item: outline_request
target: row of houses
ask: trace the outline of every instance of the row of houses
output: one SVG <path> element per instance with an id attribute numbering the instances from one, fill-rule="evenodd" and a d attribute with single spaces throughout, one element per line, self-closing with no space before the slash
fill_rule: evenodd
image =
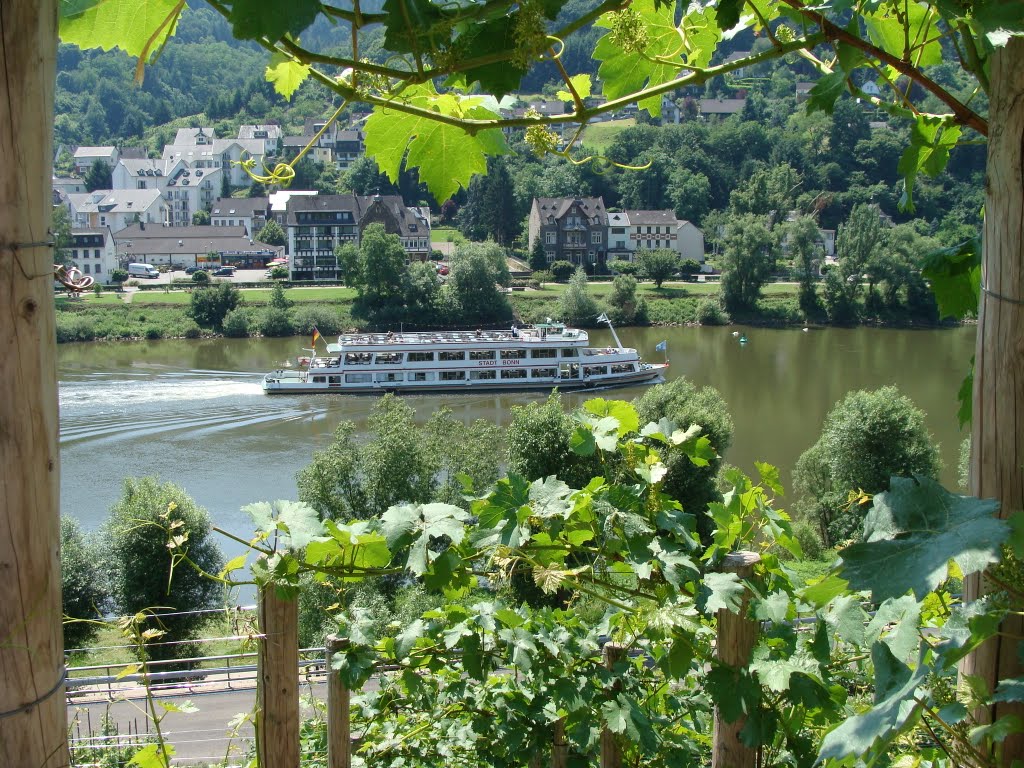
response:
<path id="1" fill-rule="evenodd" d="M 184 269 L 190 266 L 216 267 L 227 263 L 243 268 L 263 267 L 274 258 L 289 254 L 292 280 L 338 280 L 342 273 L 336 254 L 337 247 L 348 243 L 358 245 L 367 226 L 379 222 L 386 232 L 397 235 L 410 259 L 426 260 L 430 253 L 430 217 L 428 209 L 407 207 L 399 196 L 319 195 L 315 192 L 279 192 L 263 198 L 216 200 L 211 209 L 211 224 L 184 226 L 138 220 L 121 227 L 113 226 L 110 219 L 99 223 L 100 212 L 95 213 L 97 220 L 72 228 L 71 260 L 82 272 L 105 282 L 112 271 L 129 263 L 146 263 Z M 273 246 L 253 237 L 270 220 L 278 222 L 286 234 L 287 246 Z"/>
<path id="2" fill-rule="evenodd" d="M 541 242 L 548 262 L 567 261 L 591 270 L 614 259 L 632 261 L 639 250 L 669 249 L 677 253 L 681 260 L 693 260 L 701 264 L 705 261 L 703 232 L 691 222 L 678 219 L 672 210 L 608 212 L 602 197 L 591 198 L 577 197 L 573 198 L 534 198 L 529 216 L 528 245 L 531 252 Z"/>

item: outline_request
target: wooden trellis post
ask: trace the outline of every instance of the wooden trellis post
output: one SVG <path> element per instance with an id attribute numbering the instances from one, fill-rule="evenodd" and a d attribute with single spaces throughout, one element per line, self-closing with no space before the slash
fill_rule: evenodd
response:
<path id="1" fill-rule="evenodd" d="M 567 768 L 568 762 L 568 745 L 565 733 L 565 720 L 562 718 L 555 722 L 553 733 L 552 757 L 551 768 Z"/>
<path id="2" fill-rule="evenodd" d="M 717 655 L 719 660 L 730 666 L 740 668 L 748 665 L 758 634 L 758 623 L 746 617 L 750 594 L 748 590 L 744 595 L 739 613 L 720 608 L 717 615 Z M 714 721 L 712 768 L 756 768 L 758 751 L 743 744 L 739 735 L 747 720 L 744 716 L 731 723 L 724 722 L 716 706 Z M 754 552 L 742 551 L 731 553 L 725 557 L 721 571 L 735 573 L 742 579 L 749 578 L 753 573 L 754 565 L 760 561 L 760 555 Z"/>
<path id="3" fill-rule="evenodd" d="M 331 658 L 337 653 L 342 652 L 347 648 L 349 641 L 330 634 L 326 640 L 326 653 L 328 684 L 327 715 L 328 735 L 328 768 L 351 768 L 351 751 L 350 692 L 338 673 L 331 670 Z"/>
<path id="4" fill-rule="evenodd" d="M 0 403 L 0 765 L 58 768 L 68 765 L 59 544 L 60 469 L 55 320 L 53 292 L 52 173 L 53 100 L 57 43 L 57 3 L 37 0 L 0 0 L 0 155 L 4 169 L 0 176 L 0 374 L 4 386 Z"/>
<path id="5" fill-rule="evenodd" d="M 287 599 L 278 596 L 275 588 L 271 586 L 259 590 L 259 627 L 264 637 L 259 645 L 258 661 L 257 716 L 257 750 L 262 768 L 299 768 L 300 748 L 299 728 L 300 724 L 298 658 L 298 598 Z"/>
<path id="6" fill-rule="evenodd" d="M 601 733 L 600 740 L 600 768 L 622 768 L 622 751 L 619 737 L 608 729 L 604 728 Z M 615 664 L 625 657 L 625 649 L 619 645 L 606 644 L 603 650 L 605 667 L 611 671 Z"/>

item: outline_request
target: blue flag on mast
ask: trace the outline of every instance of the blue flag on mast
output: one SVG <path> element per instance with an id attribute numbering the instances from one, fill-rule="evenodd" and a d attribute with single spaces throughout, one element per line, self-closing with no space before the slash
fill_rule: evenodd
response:
<path id="1" fill-rule="evenodd" d="M 655 350 L 658 351 L 667 351 L 667 341 L 664 340 L 656 345 Z"/>

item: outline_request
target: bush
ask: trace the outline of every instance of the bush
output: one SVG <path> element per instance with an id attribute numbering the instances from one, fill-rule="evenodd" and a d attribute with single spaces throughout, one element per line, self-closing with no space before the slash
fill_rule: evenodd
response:
<path id="1" fill-rule="evenodd" d="M 805 560 L 821 560 L 826 551 L 820 537 L 812 525 L 804 521 L 800 521 L 793 525 L 793 534 L 799 543 Z"/>
<path id="2" fill-rule="evenodd" d="M 794 471 L 794 486 L 806 496 L 801 503 L 805 518 L 815 522 L 826 545 L 832 546 L 840 541 L 859 536 L 865 508 L 848 502 L 850 492 L 878 493 L 888 489 L 890 478 L 896 475 L 922 475 L 935 478 L 940 468 L 939 453 L 924 424 L 924 413 L 894 387 L 890 386 L 878 390 L 851 392 L 827 414 L 820 439 L 799 458 Z"/>
<path id="3" fill-rule="evenodd" d="M 238 308 L 228 312 L 223 321 L 223 332 L 225 336 L 235 338 L 243 338 L 251 336 L 251 319 L 247 310 L 243 308 Z"/>
<path id="4" fill-rule="evenodd" d="M 110 586 L 115 609 L 122 614 L 131 614 L 158 607 L 158 613 L 198 611 L 216 606 L 220 585 L 183 563 L 173 563 L 172 558 L 185 553 L 195 565 L 209 573 L 217 573 L 223 565 L 221 553 L 211 539 L 209 515 L 179 487 L 171 483 L 161 483 L 155 478 L 125 478 L 121 498 L 116 502 L 102 530 L 105 555 L 104 567 Z M 202 615 L 185 613 L 153 620 L 149 627 L 161 629 L 166 633 L 157 642 L 170 642 L 195 638 L 205 619 Z M 189 645 L 170 645 L 150 644 L 146 649 L 152 659 L 182 658 L 193 655 L 195 648 Z M 172 537 L 185 543 L 174 549 L 168 547 Z"/>
<path id="5" fill-rule="evenodd" d="M 201 285 L 208 285 L 211 281 L 209 273 L 204 270 L 200 270 L 193 273 L 191 279 L 193 283 Z"/>
<path id="6" fill-rule="evenodd" d="M 188 339 L 196 339 L 201 338 L 202 332 L 198 325 L 193 322 L 189 322 L 185 327 L 183 332 L 183 336 Z"/>
<path id="7" fill-rule="evenodd" d="M 555 279 L 554 275 L 548 270 L 537 270 L 532 273 L 532 281 L 537 283 L 539 287 L 545 283 L 553 282 Z"/>
<path id="8" fill-rule="evenodd" d="M 154 326 L 148 326 L 144 332 L 144 337 L 148 340 L 157 340 L 163 338 L 163 333 L 160 327 Z"/>
<path id="9" fill-rule="evenodd" d="M 696 308 L 695 319 L 700 325 L 713 326 L 718 326 L 730 324 L 731 319 L 729 315 L 721 306 L 717 299 L 709 298 L 705 298 L 698 303 Z"/>
<path id="10" fill-rule="evenodd" d="M 311 335 L 315 326 L 325 337 L 341 333 L 346 324 L 344 319 L 337 309 L 323 305 L 307 305 L 297 306 L 292 318 L 292 326 L 295 333 L 301 335 Z"/>
<path id="11" fill-rule="evenodd" d="M 626 260 L 617 259 L 606 262 L 606 267 L 610 272 L 625 275 L 636 276 L 640 273 L 641 269 L 638 263 Z"/>
<path id="12" fill-rule="evenodd" d="M 101 569 L 97 565 L 99 558 L 94 544 L 83 534 L 77 521 L 72 518 L 61 516 L 61 538 L 60 549 L 62 580 L 62 609 L 65 619 L 63 630 L 65 650 L 83 647 L 94 638 L 98 631 L 98 625 L 87 621 L 68 621 L 68 619 L 95 620 L 102 618 L 108 598 Z"/>
<path id="13" fill-rule="evenodd" d="M 567 261 L 562 260 L 560 261 L 555 261 L 550 264 L 548 269 L 556 281 L 561 282 L 567 281 L 576 271 L 576 266 Z"/>
<path id="14" fill-rule="evenodd" d="M 220 328 L 226 315 L 241 303 L 241 293 L 231 283 L 225 282 L 213 287 L 206 287 L 195 290 L 192 295 L 189 314 L 200 326 L 216 329 Z"/>
<path id="15" fill-rule="evenodd" d="M 559 302 L 559 316 L 564 322 L 579 326 L 593 325 L 594 321 L 598 314 L 598 309 L 596 301 L 589 293 L 586 273 L 581 267 L 577 269 Z"/>
<path id="16" fill-rule="evenodd" d="M 285 337 L 294 335 L 294 328 L 289 314 L 287 310 L 273 307 L 269 307 L 263 312 L 259 322 L 260 331 L 263 336 L 272 337 Z"/>

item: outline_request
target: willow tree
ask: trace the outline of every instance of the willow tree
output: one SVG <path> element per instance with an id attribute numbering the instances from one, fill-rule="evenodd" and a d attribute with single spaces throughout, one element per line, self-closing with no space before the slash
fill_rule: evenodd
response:
<path id="1" fill-rule="evenodd" d="M 1024 506 L 1024 286 L 1021 221 L 1024 210 L 1024 41 L 1024 2 L 995 0 L 912 2 L 908 0 L 722 0 L 691 3 L 680 18 L 675 4 L 650 0 L 606 0 L 570 19 L 560 13 L 568 0 L 486 0 L 470 3 L 429 0 L 385 0 L 382 12 L 364 12 L 358 0 L 207 0 L 231 24 L 236 37 L 257 42 L 269 51 L 267 77 L 286 98 L 308 79 L 322 84 L 348 103 L 360 101 L 374 108 L 365 125 L 366 150 L 393 182 L 404 168 L 414 168 L 440 202 L 486 171 L 488 158 L 510 152 L 501 129 L 521 127 L 534 151 L 562 153 L 571 162 L 586 161 L 574 150 L 579 131 L 570 130 L 564 147 L 553 124 L 583 125 L 600 113 L 616 111 L 634 102 L 657 118 L 662 95 L 783 56 L 805 58 L 819 73 L 807 109 L 830 111 L 844 92 L 913 123 L 910 143 L 899 165 L 905 180 L 904 205 L 912 206 L 916 175 L 939 173 L 959 143 L 989 141 L 984 252 L 979 266 L 964 248 L 946 268 L 981 292 L 973 401 L 971 492 L 1000 500 L 1004 516 Z M 0 399 L 0 483 L 6 499 L 0 515 L 0 671 L 0 764 L 63 765 L 61 708 L 49 691 L 60 665 L 59 598 L 56 593 L 57 491 L 56 404 L 52 299 L 45 277 L 50 258 L 47 239 L 56 5 L 36 0 L 4 0 L 0 9 L 4 98 L 0 98 L 0 140 L 6 171 L 0 184 L 0 272 L 5 298 L 0 326 L 7 397 Z M 60 0 L 61 35 L 82 47 L 120 48 L 139 59 L 138 77 L 170 37 L 186 0 Z M 503 118 L 496 99 L 516 91 L 525 74 L 538 65 L 553 67 L 565 83 L 560 97 L 574 105 L 565 115 Z M 592 104 L 590 76 L 568 71 L 560 56 L 569 38 L 593 25 L 603 31 L 594 48 L 604 102 Z M 986 645 L 969 659 L 967 669 L 989 681 L 1016 676 L 1016 641 Z M 322 15 L 351 29 L 350 55 L 311 50 L 302 44 L 302 33 Z M 744 28 L 753 28 L 769 45 L 747 58 L 714 65 L 718 43 Z M 929 73 L 941 62 L 958 62 L 973 84 L 975 96 L 961 100 Z M 364 39 L 382 27 L 388 58 L 375 62 L 363 57 Z M 284 163 L 259 182 L 286 183 L 294 171 Z M 1004 750 L 1005 761 L 1024 755 L 1018 742 Z M 869 80 L 880 86 L 877 97 L 860 89 Z M 968 595 L 977 595 L 983 584 L 968 583 Z"/>

